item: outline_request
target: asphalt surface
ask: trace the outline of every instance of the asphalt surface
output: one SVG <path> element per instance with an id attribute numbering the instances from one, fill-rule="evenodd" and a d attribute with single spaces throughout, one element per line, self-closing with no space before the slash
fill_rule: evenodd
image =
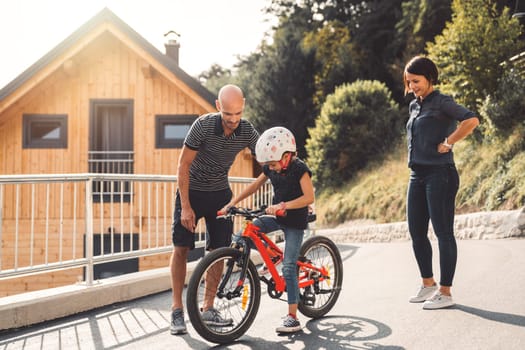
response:
<path id="1" fill-rule="evenodd" d="M 277 335 L 274 330 L 286 312 L 286 303 L 269 298 L 264 292 L 256 320 L 248 332 L 234 343 L 227 346 L 216 346 L 203 340 L 193 329 L 187 320 L 188 334 L 181 336 L 169 335 L 170 291 L 22 329 L 0 333 L 0 349 L 210 349 L 353 349 L 357 350 L 376 349 L 398 350 L 405 349 L 525 349 L 525 240 L 500 240 L 476 240 L 458 241 L 459 255 L 453 296 L 457 304 L 451 308 L 439 310 L 423 310 L 420 304 L 411 304 L 406 300 L 418 287 L 419 277 L 409 242 L 344 244 L 339 246 L 344 262 L 344 278 L 343 291 L 335 307 L 325 318 L 310 320 L 300 315 L 303 331 L 293 335 Z M 437 267 L 437 247 L 434 241 L 434 260 Z M 439 270 L 435 274 L 439 280 Z"/>

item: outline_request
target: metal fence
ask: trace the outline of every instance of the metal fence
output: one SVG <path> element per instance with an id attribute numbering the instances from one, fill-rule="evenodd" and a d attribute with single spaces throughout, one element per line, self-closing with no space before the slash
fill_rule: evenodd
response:
<path id="1" fill-rule="evenodd" d="M 0 280 L 33 275 L 46 272 L 84 267 L 84 282 L 90 286 L 95 279 L 94 269 L 99 264 L 172 252 L 171 227 L 177 184 L 177 176 L 112 174 L 83 174 L 49 175 L 8 175 L 0 176 L 0 272 Z M 268 182 L 259 191 L 242 202 L 239 206 L 254 208 L 270 202 L 272 189 Z M 231 177 L 230 182 L 234 193 L 238 193 L 254 179 Z M 196 232 L 196 246 L 203 246 L 205 242 L 205 229 L 203 222 L 199 222 Z M 235 230 L 240 230 L 240 218 L 235 224 Z M 105 188 L 101 196 L 100 188 Z"/>

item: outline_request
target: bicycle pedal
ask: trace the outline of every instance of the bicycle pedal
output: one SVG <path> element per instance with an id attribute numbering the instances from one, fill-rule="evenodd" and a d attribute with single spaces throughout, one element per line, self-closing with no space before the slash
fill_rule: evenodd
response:
<path id="1" fill-rule="evenodd" d="M 315 294 L 309 291 L 305 291 L 303 295 L 303 304 L 307 306 L 314 306 L 315 302 Z"/>

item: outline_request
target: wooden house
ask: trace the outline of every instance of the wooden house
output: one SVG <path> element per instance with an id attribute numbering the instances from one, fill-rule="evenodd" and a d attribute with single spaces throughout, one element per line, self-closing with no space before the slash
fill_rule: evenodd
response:
<path id="1" fill-rule="evenodd" d="M 215 111 L 215 96 L 178 66 L 179 43 L 173 40 L 166 42 L 166 52 L 162 53 L 109 10 L 105 8 L 17 77 L 0 91 L 0 175 L 17 174 L 66 174 L 101 173 L 176 175 L 179 155 L 184 137 L 191 124 L 199 115 Z M 19 266 L 26 260 L 37 263 L 71 250 L 66 245 L 76 244 L 79 252 L 83 249 L 82 239 L 72 241 L 65 238 L 73 226 L 84 217 L 85 209 L 69 186 L 61 197 L 67 204 L 59 209 L 51 204 L 49 209 L 31 208 L 42 201 L 22 200 L 29 197 L 22 194 L 15 199 L 14 190 L 4 189 L 0 225 L 2 245 L 0 270 L 12 267 L 13 245 L 18 253 L 16 259 Z M 74 283 L 78 279 L 79 271 L 67 271 L 38 275 L 33 278 L 45 287 Z M 247 149 L 238 155 L 229 176 L 254 177 L 254 160 Z M 113 232 L 140 232 L 142 223 L 136 212 L 140 206 L 136 204 L 125 212 L 132 212 L 132 217 L 120 226 L 112 227 Z M 146 257 L 139 260 L 139 270 L 167 265 L 167 255 L 160 258 Z M 18 287 L 12 282 L 0 283 L 0 295 L 12 294 L 6 288 L 18 291 L 38 289 L 29 285 L 29 277 Z M 93 208 L 95 215 L 101 217 L 110 211 L 109 204 L 102 203 L 103 209 Z M 45 257 L 38 255 L 37 242 L 42 242 L 45 235 L 54 239 L 45 239 Z M 170 212 L 163 212 L 163 222 L 169 221 Z M 19 203 L 19 208 L 12 208 L 14 202 Z"/>
<path id="2" fill-rule="evenodd" d="M 215 96 L 178 66 L 179 44 L 172 40 L 166 44 L 166 54 L 162 53 L 109 10 L 105 8 L 0 91 L 0 174 L 61 173 L 79 173 L 104 171 L 96 161 L 101 158 L 127 159 L 126 168 L 117 171 L 141 174 L 176 174 L 177 162 L 183 136 L 189 125 L 198 115 L 215 111 Z M 232 176 L 253 177 L 252 158 L 246 154 L 238 157 L 232 169 Z M 164 137 L 173 134 L 173 138 Z"/>

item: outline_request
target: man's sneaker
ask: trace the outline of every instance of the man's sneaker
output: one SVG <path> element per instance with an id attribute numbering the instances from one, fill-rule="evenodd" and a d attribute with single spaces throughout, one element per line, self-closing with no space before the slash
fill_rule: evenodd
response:
<path id="1" fill-rule="evenodd" d="M 226 319 L 221 316 L 219 311 L 213 308 L 211 308 L 201 314 L 201 318 L 203 319 L 204 323 L 210 326 L 220 327 L 224 327 L 231 326 L 233 323 L 233 319 L 230 318 Z"/>
<path id="2" fill-rule="evenodd" d="M 428 287 L 422 286 L 417 290 L 416 294 L 411 297 L 410 296 L 409 302 L 414 303 L 418 303 L 423 302 L 432 296 L 438 289 L 437 285 L 433 285 Z"/>
<path id="3" fill-rule="evenodd" d="M 283 324 L 280 326 L 276 328 L 276 332 L 279 333 L 291 333 L 296 332 L 301 330 L 302 328 L 298 319 L 290 315 L 287 315 L 284 319 Z"/>
<path id="4" fill-rule="evenodd" d="M 259 276 L 263 276 L 270 273 L 269 269 L 268 268 L 264 263 L 258 270 L 258 272 Z"/>
<path id="5" fill-rule="evenodd" d="M 177 309 L 172 311 L 170 327 L 170 333 L 173 335 L 184 334 L 187 332 L 184 319 L 184 314 L 182 309 Z"/>
<path id="6" fill-rule="evenodd" d="M 423 309 L 439 309 L 449 307 L 454 305 L 455 304 L 451 296 L 449 296 L 442 294 L 438 291 L 429 299 L 425 301 L 423 305 Z"/>

